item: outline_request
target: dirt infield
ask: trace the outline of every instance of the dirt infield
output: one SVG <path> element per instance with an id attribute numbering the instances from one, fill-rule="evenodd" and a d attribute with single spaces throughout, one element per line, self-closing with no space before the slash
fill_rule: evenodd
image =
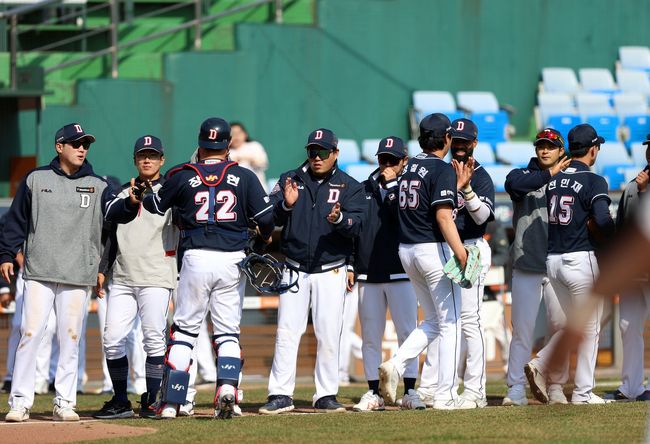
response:
<path id="1" fill-rule="evenodd" d="M 79 422 L 72 423 L 54 422 L 48 419 L 40 420 L 31 420 L 24 423 L 0 423 L 0 443 L 32 442 L 45 444 L 96 440 L 138 436 L 157 432 L 157 430 L 149 427 L 137 427 L 118 425 L 96 420 L 83 420 Z"/>

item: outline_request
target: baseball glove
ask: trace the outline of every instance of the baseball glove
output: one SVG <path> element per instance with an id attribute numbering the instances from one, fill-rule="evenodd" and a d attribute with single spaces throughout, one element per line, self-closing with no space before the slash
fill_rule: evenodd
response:
<path id="1" fill-rule="evenodd" d="M 463 288 L 471 288 L 478 279 L 481 269 L 480 249 L 475 245 L 465 246 L 468 255 L 465 269 L 462 268 L 460 263 L 454 255 L 445 265 L 443 270 L 447 277 Z"/>

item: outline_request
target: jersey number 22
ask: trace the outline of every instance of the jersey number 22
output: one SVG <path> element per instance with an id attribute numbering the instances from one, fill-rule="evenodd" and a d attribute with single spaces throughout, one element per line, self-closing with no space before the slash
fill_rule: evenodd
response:
<path id="1" fill-rule="evenodd" d="M 232 211 L 237 203 L 236 195 L 231 190 L 221 190 L 216 193 L 215 199 L 215 203 L 222 205 L 216 210 L 215 219 L 216 221 L 221 222 L 233 221 L 237 220 L 237 212 Z M 195 194 L 195 203 L 202 206 L 197 211 L 195 217 L 197 222 L 208 222 L 209 200 L 209 191 L 200 191 Z"/>

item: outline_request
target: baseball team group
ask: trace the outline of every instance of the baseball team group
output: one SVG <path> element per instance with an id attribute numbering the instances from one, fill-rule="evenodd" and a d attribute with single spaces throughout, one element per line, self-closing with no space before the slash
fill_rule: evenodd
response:
<path id="1" fill-rule="evenodd" d="M 292 411 L 299 343 L 311 317 L 317 345 L 312 406 L 318 412 L 346 412 L 346 407 L 338 402 L 340 347 L 347 293 L 358 284 L 363 363 L 368 389 L 351 409 L 362 412 L 384 410 L 387 402 L 405 409 L 470 409 L 486 407 L 486 359 L 481 314 L 485 279 L 491 263 L 491 250 L 485 238 L 487 224 L 494 220 L 495 189 L 491 177 L 472 155 L 480 137 L 475 122 L 435 113 L 420 121 L 418 139 L 422 152 L 410 158 L 403 139 L 388 135 L 377 144 L 377 169 L 361 184 L 338 168 L 338 138 L 330 129 L 318 128 L 309 134 L 305 148 L 306 160 L 295 169 L 285 172 L 268 195 L 254 172 L 230 160 L 231 126 L 224 118 L 211 117 L 201 123 L 196 150 L 187 152 L 189 161 L 161 174 L 166 151 L 162 140 L 149 133 L 137 139 L 132 152 L 137 176 L 117 190 L 96 174 L 86 158 L 95 138 L 76 122 L 63 126 L 54 137 L 55 156 L 49 165 L 29 171 L 18 188 L 0 236 L 0 273 L 6 281 L 15 281 L 21 291 L 20 338 L 16 346 L 7 422 L 28 421 L 34 401 L 37 355 L 52 310 L 55 314 L 59 357 L 55 376 L 54 421 L 79 421 L 76 406 L 80 338 L 92 290 L 107 300 L 102 342 L 114 394 L 93 416 L 102 420 L 135 416 L 126 388 L 130 372 L 126 338 L 139 322 L 145 354 L 146 392 L 141 394 L 139 416 L 170 419 L 193 414 L 194 350 L 204 319 L 210 319 L 217 372 L 213 416 L 223 419 L 241 415 L 243 352 L 239 341 L 246 276 L 241 267 L 250 250 L 262 252 L 276 227 L 281 227 L 282 278 L 273 361 L 268 384 L 268 400 L 258 413 L 274 415 Z M 643 330 L 650 302 L 650 285 L 641 275 L 620 303 L 624 353 L 622 386 L 602 398 L 593 392 L 603 301 L 582 320 L 573 391 L 568 399 L 563 388 L 569 378 L 569 353 L 557 360 L 557 347 L 574 310 L 588 298 L 599 273 L 598 256 L 618 229 L 636 223 L 649 239 L 650 203 L 643 196 L 650 182 L 647 167 L 624 189 L 615 220 L 610 216 L 607 180 L 591 171 L 604 140 L 588 123 L 570 129 L 567 144 L 559 132 L 548 127 L 537 134 L 528 167 L 512 169 L 504 183 L 513 205 L 512 339 L 508 361 L 506 406 L 527 405 L 526 382 L 537 401 L 553 404 L 600 404 L 613 401 L 650 400 L 643 375 Z M 468 261 L 468 252 L 479 251 L 479 278 L 459 286 L 444 269 L 453 257 L 462 271 Z M 399 348 L 388 361 L 383 362 L 382 343 L 388 310 L 395 327 Z M 535 323 L 541 306 L 546 308 L 547 343 L 532 359 Z M 174 311 L 170 328 L 166 323 L 172 296 Z M 419 355 L 427 354 L 420 374 Z M 418 306 L 424 315 L 418 324 Z"/>

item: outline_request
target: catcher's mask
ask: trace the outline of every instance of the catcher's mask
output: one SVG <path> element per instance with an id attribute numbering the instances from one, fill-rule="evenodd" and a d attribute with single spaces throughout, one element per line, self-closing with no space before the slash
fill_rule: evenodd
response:
<path id="1" fill-rule="evenodd" d="M 286 263 L 279 261 L 272 256 L 268 254 L 261 255 L 256 253 L 249 253 L 242 261 L 239 265 L 253 287 L 258 291 L 265 294 L 280 294 L 285 292 L 298 285 L 298 271 Z M 288 282 L 283 284 L 282 280 L 283 273 L 285 269 L 289 270 Z"/>

